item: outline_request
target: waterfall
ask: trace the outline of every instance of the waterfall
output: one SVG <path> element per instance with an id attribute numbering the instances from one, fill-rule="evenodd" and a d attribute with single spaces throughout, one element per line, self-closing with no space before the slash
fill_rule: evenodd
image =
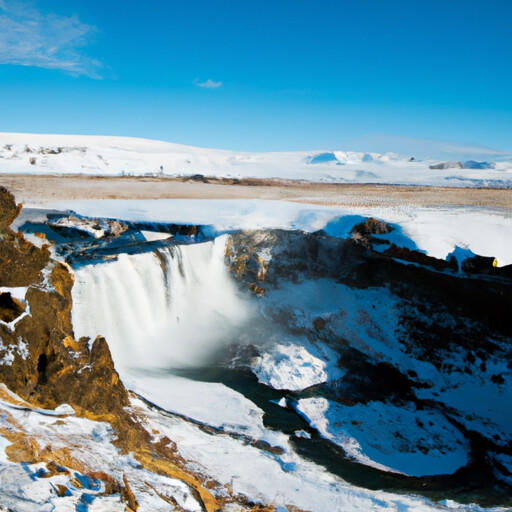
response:
<path id="1" fill-rule="evenodd" d="M 204 365 L 219 351 L 229 343 L 236 340 L 252 316 L 249 301 L 241 296 L 224 262 L 224 255 L 227 236 L 221 236 L 212 242 L 167 247 L 154 252 L 131 255 L 121 254 L 116 261 L 88 265 L 75 270 L 72 318 L 76 339 L 86 336 L 93 340 L 99 335 L 106 337 L 117 369 L 140 368 L 146 369 L 186 367 Z"/>

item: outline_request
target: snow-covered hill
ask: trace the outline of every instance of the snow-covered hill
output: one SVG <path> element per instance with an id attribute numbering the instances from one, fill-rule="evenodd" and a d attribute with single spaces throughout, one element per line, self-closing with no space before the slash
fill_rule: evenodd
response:
<path id="1" fill-rule="evenodd" d="M 198 174 L 207 176 L 241 178 L 274 178 L 341 183 L 413 184 L 443 186 L 467 186 L 512 188 L 512 161 L 498 162 L 415 160 L 413 155 L 402 156 L 391 153 L 384 154 L 334 150 L 256 153 L 200 148 L 159 141 L 122 137 L 26 134 L 0 133 L 0 173 L 51 174 L 80 174 L 113 176 L 136 175 L 188 176 Z"/>

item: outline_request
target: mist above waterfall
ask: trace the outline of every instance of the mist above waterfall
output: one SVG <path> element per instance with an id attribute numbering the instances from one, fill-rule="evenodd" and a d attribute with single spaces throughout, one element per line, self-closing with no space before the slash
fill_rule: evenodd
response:
<path id="1" fill-rule="evenodd" d="M 117 368 L 121 370 L 129 368 L 160 369 L 201 366 L 210 361 L 224 347 L 238 339 L 253 313 L 248 299 L 242 297 L 231 278 L 223 260 L 227 236 L 222 236 L 211 242 L 189 245 L 169 246 L 155 252 L 132 255 L 122 254 L 113 262 L 84 266 L 76 271 L 73 292 L 73 323 L 76 337 L 88 336 L 93 341 L 99 334 L 107 339 Z"/>

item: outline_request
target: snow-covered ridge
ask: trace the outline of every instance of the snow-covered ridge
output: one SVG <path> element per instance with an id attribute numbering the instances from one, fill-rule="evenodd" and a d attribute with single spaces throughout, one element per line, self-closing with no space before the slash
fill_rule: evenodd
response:
<path id="1" fill-rule="evenodd" d="M 377 153 L 331 150 L 255 153 L 201 148 L 160 141 L 123 137 L 27 134 L 0 133 L 0 173 L 49 174 L 80 174 L 106 176 L 189 176 L 198 174 L 214 177 L 249 178 L 273 178 L 340 183 L 375 183 L 459 186 L 483 186 L 512 188 L 512 162 L 443 162 L 432 159 L 416 161 L 413 155 L 402 156 L 392 153 L 381 154 Z"/>

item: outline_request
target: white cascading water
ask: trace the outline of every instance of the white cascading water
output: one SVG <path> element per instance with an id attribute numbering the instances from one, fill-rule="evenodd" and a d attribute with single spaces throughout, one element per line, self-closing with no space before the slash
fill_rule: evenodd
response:
<path id="1" fill-rule="evenodd" d="M 115 261 L 81 267 L 75 273 L 72 319 L 76 338 L 86 336 L 93 340 L 99 335 L 106 337 L 117 369 L 158 368 L 163 369 L 204 365 L 224 346 L 237 339 L 252 316 L 249 302 L 241 296 L 224 262 L 225 245 L 228 236 L 221 236 L 212 242 L 169 247 L 156 252 L 131 255 L 123 254 Z"/>

